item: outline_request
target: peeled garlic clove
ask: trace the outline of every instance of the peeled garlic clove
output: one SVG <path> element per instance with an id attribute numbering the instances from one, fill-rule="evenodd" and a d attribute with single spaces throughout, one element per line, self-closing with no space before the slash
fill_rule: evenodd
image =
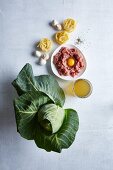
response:
<path id="1" fill-rule="evenodd" d="M 37 57 L 41 57 L 42 53 L 40 51 L 36 50 L 35 53 L 35 54 Z"/>
<path id="2" fill-rule="evenodd" d="M 58 21 L 54 20 L 51 22 L 51 24 L 54 28 L 58 23 Z"/>
<path id="3" fill-rule="evenodd" d="M 61 24 L 57 24 L 55 27 L 58 31 L 62 30 L 62 28 Z"/>
<path id="4" fill-rule="evenodd" d="M 50 59 L 49 58 L 49 54 L 46 53 L 42 55 L 42 58 L 46 60 Z"/>
<path id="5" fill-rule="evenodd" d="M 46 64 L 46 60 L 42 58 L 40 60 L 40 65 L 45 65 Z"/>

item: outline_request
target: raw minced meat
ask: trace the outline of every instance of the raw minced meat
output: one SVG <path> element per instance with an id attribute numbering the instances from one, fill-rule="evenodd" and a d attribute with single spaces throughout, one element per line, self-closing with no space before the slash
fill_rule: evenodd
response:
<path id="1" fill-rule="evenodd" d="M 77 49 L 73 48 L 62 47 L 59 51 L 54 57 L 53 62 L 56 67 L 56 68 L 58 72 L 62 77 L 62 75 L 65 76 L 69 76 L 73 77 L 77 75 L 81 70 L 84 66 L 83 57 L 79 51 Z M 76 63 L 72 66 L 69 66 L 67 63 L 67 61 L 70 57 L 74 58 L 75 62 Z"/>

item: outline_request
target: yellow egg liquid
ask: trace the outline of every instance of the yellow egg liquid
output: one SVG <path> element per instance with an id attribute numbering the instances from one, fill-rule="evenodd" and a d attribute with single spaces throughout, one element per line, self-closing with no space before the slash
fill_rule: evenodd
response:
<path id="1" fill-rule="evenodd" d="M 75 82 L 74 87 L 74 91 L 75 95 L 81 98 L 87 97 L 91 94 L 92 88 L 91 83 L 87 80 L 83 79 L 79 79 Z"/>

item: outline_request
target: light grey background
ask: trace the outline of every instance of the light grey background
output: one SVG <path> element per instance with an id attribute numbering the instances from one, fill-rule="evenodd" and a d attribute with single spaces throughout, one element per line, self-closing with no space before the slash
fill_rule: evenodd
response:
<path id="1" fill-rule="evenodd" d="M 113 170 L 113 1 L 111 0 L 42 0 L 0 0 L 0 170 L 80 170 Z M 84 42 L 85 43 L 78 46 L 82 51 L 85 54 L 88 65 L 86 71 L 82 77 L 90 80 L 93 85 L 93 93 L 89 98 L 81 100 L 67 94 L 67 90 L 69 83 L 58 80 L 65 91 L 66 95 L 66 102 L 65 107 L 70 107 L 76 109 L 78 112 L 80 120 L 80 127 L 76 137 L 76 139 L 72 146 L 67 150 L 63 150 L 61 154 L 55 153 L 53 152 L 49 153 L 43 150 L 37 148 L 33 141 L 28 141 L 20 137 L 20 136 L 16 131 L 16 127 L 12 101 L 16 94 L 16 93 L 11 84 L 11 83 L 25 63 L 29 62 L 33 67 L 35 75 L 46 74 L 51 72 L 49 63 L 45 66 L 42 67 L 37 65 L 37 58 L 33 57 L 32 54 L 36 42 L 41 38 L 46 37 L 51 38 L 55 32 L 48 24 L 52 19 L 56 19 L 60 21 L 68 17 L 72 17 L 76 19 L 78 23 L 76 31 L 71 34 L 70 42 L 75 43 L 75 40 L 79 35 Z"/>

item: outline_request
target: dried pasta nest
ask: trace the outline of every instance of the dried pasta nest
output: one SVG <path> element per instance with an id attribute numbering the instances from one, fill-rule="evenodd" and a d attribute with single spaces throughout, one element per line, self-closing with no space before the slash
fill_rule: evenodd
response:
<path id="1" fill-rule="evenodd" d="M 39 43 L 38 46 L 43 52 L 47 52 L 51 50 L 52 46 L 52 41 L 47 38 L 43 38 Z"/>
<path id="2" fill-rule="evenodd" d="M 65 31 L 60 31 L 55 34 L 55 39 L 58 44 L 64 44 L 69 38 L 69 36 L 67 32 Z"/>
<path id="3" fill-rule="evenodd" d="M 74 31 L 75 27 L 76 29 L 76 24 L 77 24 L 75 20 L 70 18 L 69 18 L 65 20 L 64 19 L 63 25 L 63 29 L 68 32 L 70 32 Z"/>

